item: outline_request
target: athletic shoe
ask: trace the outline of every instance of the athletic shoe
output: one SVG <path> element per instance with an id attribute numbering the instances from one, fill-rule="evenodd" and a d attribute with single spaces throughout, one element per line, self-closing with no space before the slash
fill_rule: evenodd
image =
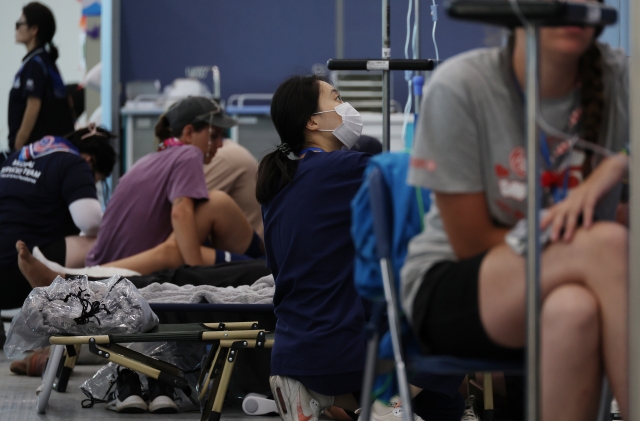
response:
<path id="1" fill-rule="evenodd" d="M 469 395 L 465 400 L 465 409 L 461 419 L 461 421 L 480 421 L 479 417 L 476 414 L 474 408 L 474 403 L 475 399 L 474 395 Z"/>
<path id="2" fill-rule="evenodd" d="M 120 366 L 118 369 L 118 376 L 116 382 L 116 399 L 107 406 L 108 409 L 123 413 L 143 413 L 147 411 L 147 405 L 143 399 L 142 399 L 140 379 L 137 373 L 128 369 L 120 369 Z"/>
<path id="3" fill-rule="evenodd" d="M 398 421 L 402 419 L 403 415 L 403 410 L 401 404 L 400 396 L 393 396 L 387 404 L 381 402 L 376 400 L 372 407 L 371 416 L 371 420 L 378 421 Z M 424 421 L 423 419 L 414 413 L 413 416 L 414 421 Z"/>
<path id="4" fill-rule="evenodd" d="M 283 421 L 317 421 L 322 411 L 332 406 L 334 401 L 334 397 L 324 395 L 308 390 L 300 382 L 288 377 L 280 376 L 270 376 L 270 385 L 278 410 Z"/>
<path id="5" fill-rule="evenodd" d="M 175 393 L 174 387 L 147 376 L 149 393 L 149 402 L 148 409 L 150 413 L 161 414 L 178 413 L 178 407 L 173 400 Z"/>
<path id="6" fill-rule="evenodd" d="M 611 419 L 614 420 L 621 420 L 623 419 L 620 412 L 619 406 L 616 399 L 614 397 L 611 404 L 610 413 L 611 411 Z"/>

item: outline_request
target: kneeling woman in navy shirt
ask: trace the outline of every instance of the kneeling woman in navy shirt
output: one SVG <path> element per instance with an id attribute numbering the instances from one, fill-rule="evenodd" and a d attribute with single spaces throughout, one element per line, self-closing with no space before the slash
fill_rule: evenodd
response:
<path id="1" fill-rule="evenodd" d="M 365 358 L 365 304 L 354 288 L 353 271 L 355 252 L 351 237 L 351 201 L 362 183 L 364 171 L 371 155 L 350 150 L 359 138 L 362 128 L 362 120 L 358 112 L 347 103 L 343 103 L 335 87 L 316 76 L 294 76 L 285 81 L 275 92 L 271 107 L 271 116 L 282 142 L 275 151 L 265 156 L 259 166 L 256 195 L 262 205 L 267 262 L 275 279 L 274 310 L 277 318 L 276 339 L 272 352 L 270 385 L 282 418 L 286 421 L 316 421 L 322 410 L 335 406 L 350 411 L 357 409 Z M 426 389 L 413 402 L 428 419 L 459 420 L 465 405 L 457 390 L 463 378 L 425 378 L 417 382 Z M 375 404 L 371 420 L 380 421 L 396 419 L 399 411 Z"/>
<path id="2" fill-rule="evenodd" d="M 330 84 L 315 76 L 295 76 L 283 83 L 274 94 L 271 107 L 271 116 L 282 142 L 275 151 L 265 156 L 259 167 L 256 195 L 263 208 L 267 262 L 275 278 L 274 308 L 277 319 L 276 340 L 272 352 L 271 387 L 284 420 L 290 414 L 294 421 L 310 419 L 316 420 L 321 411 L 333 405 L 353 411 L 358 407 L 352 394 L 361 388 L 365 348 L 365 306 L 354 288 L 353 273 L 354 249 L 350 235 L 351 214 L 350 203 L 362 182 L 363 172 L 371 155 L 342 149 L 350 149 L 359 137 L 362 126 L 360 115 L 347 103 L 343 103 L 338 93 Z M 300 159 L 288 159 L 291 152 Z"/>

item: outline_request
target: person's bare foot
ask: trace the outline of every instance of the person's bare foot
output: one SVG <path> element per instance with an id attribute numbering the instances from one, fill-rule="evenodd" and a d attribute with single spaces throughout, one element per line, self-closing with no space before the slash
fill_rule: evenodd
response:
<path id="1" fill-rule="evenodd" d="M 49 286 L 57 275 L 64 277 L 64 274 L 59 274 L 50 269 L 32 255 L 27 246 L 23 241 L 18 241 L 16 244 L 16 248 L 18 252 L 18 265 L 21 272 L 33 288 Z"/>

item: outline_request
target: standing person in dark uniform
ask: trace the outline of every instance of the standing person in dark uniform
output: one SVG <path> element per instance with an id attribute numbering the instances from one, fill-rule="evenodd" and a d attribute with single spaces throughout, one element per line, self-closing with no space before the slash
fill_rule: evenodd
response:
<path id="1" fill-rule="evenodd" d="M 28 51 L 15 77 L 9 98 L 8 116 L 9 132 L 8 141 L 11 150 L 18 150 L 23 146 L 36 141 L 47 135 L 64 135 L 73 131 L 73 121 L 62 78 L 55 63 L 58 57 L 58 51 L 52 42 L 56 29 L 55 19 L 49 8 L 37 2 L 32 2 L 23 7 L 23 12 L 16 24 L 15 42 L 24 44 Z"/>

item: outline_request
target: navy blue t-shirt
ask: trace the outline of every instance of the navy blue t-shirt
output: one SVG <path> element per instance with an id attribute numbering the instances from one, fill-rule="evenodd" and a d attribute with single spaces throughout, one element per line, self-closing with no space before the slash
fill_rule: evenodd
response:
<path id="1" fill-rule="evenodd" d="M 15 246 L 18 239 L 23 240 L 31 250 L 35 246 L 44 246 L 65 236 L 78 234 L 79 230 L 73 222 L 68 207 L 74 201 L 85 198 L 97 199 L 94 177 L 90 166 L 82 157 L 68 152 L 55 152 L 27 162 L 18 160 L 19 150 L 10 155 L 0 166 L 0 268 L 11 268 L 17 266 L 17 253 Z"/>
<path id="2" fill-rule="evenodd" d="M 362 183 L 364 169 L 371 155 L 353 151 L 336 151 L 328 153 L 308 153 L 300 162 L 293 180 L 269 203 L 263 207 L 267 261 L 275 279 L 274 307 L 277 320 L 276 339 L 272 352 L 271 375 L 306 376 L 344 374 L 363 370 L 365 355 L 365 310 L 362 300 L 354 288 L 353 271 L 355 252 L 350 233 L 351 223 L 350 203 Z"/>
<path id="3" fill-rule="evenodd" d="M 38 48 L 25 56 L 21 65 L 16 75 L 9 95 L 8 112 L 8 123 L 9 129 L 8 138 L 10 149 L 14 149 L 16 135 L 21 125 L 29 96 L 42 100 L 39 114 L 33 129 L 26 143 L 31 143 L 40 139 L 46 135 L 65 135 L 73 130 L 73 121 L 69 127 L 68 122 L 52 121 L 56 119 L 66 119 L 70 114 L 66 112 L 61 113 L 51 108 L 65 105 L 56 97 L 61 97 L 62 101 L 66 100 L 63 81 L 55 64 L 43 48 Z"/>

